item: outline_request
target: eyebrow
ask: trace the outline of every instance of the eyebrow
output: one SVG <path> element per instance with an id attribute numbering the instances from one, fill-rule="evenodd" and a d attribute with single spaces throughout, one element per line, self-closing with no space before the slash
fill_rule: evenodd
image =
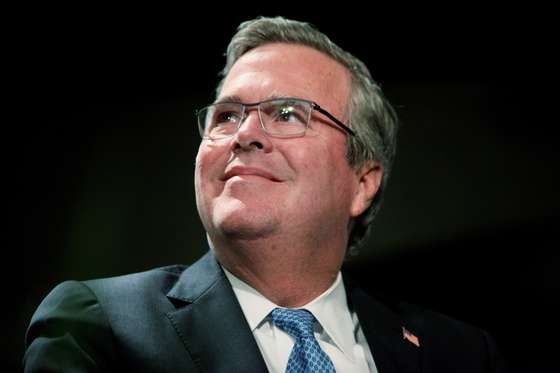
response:
<path id="1" fill-rule="evenodd" d="M 240 97 L 235 95 L 231 95 L 229 96 L 225 96 L 215 101 L 214 104 L 223 103 L 242 103 L 242 101 Z"/>
<path id="2" fill-rule="evenodd" d="M 243 101 L 239 96 L 235 95 L 229 95 L 220 98 L 214 102 L 214 104 L 223 103 L 243 103 Z M 303 98 L 292 96 L 294 95 L 288 95 L 280 94 L 276 92 L 271 92 L 263 101 L 271 100 L 275 99 L 290 98 L 294 98 L 303 99 Z"/>

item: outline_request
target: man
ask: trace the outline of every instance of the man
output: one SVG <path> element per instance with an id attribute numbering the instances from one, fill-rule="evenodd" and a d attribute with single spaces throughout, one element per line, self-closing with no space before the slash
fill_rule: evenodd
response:
<path id="1" fill-rule="evenodd" d="M 190 267 L 175 266 L 114 278 L 61 284 L 50 293 L 33 316 L 26 338 L 27 349 L 24 361 L 26 371 L 102 371 L 115 370 L 173 372 L 290 372 L 294 371 L 355 372 L 491 372 L 503 369 L 492 340 L 484 331 L 403 303 L 384 303 L 374 298 L 340 272 L 345 256 L 358 247 L 379 207 L 395 151 L 396 116 L 364 65 L 307 24 L 279 18 L 260 18 L 242 24 L 228 47 L 227 62 L 214 104 L 197 112 L 202 140 L 196 162 L 195 179 L 197 207 L 208 236 L 210 252 Z"/>

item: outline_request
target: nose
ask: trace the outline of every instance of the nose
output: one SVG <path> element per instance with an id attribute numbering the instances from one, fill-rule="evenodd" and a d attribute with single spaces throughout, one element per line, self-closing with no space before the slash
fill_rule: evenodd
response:
<path id="1" fill-rule="evenodd" d="M 239 128 L 234 137 L 232 143 L 233 152 L 261 150 L 268 154 L 272 149 L 272 143 L 270 137 L 265 132 L 260 120 L 257 110 L 247 111 L 239 126 Z"/>

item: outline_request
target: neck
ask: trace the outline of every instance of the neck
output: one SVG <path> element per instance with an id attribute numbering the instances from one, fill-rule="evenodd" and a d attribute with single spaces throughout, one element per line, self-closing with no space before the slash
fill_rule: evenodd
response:
<path id="1" fill-rule="evenodd" d="M 297 307 L 307 304 L 328 289 L 335 280 L 343 260 L 345 250 L 340 245 L 325 245 L 317 244 L 310 246 L 303 243 L 299 245 L 285 245 L 281 246 L 269 239 L 247 241 L 225 242 L 218 240 L 211 240 L 213 249 L 217 259 L 224 267 L 234 275 L 254 288 L 273 303 L 283 307 Z"/>

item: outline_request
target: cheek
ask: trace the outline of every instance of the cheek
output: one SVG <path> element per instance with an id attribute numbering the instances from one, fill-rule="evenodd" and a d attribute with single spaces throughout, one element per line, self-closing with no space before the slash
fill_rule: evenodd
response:
<path id="1" fill-rule="evenodd" d="M 305 150 L 292 153 L 292 162 L 297 170 L 298 178 L 305 187 L 306 192 L 311 199 L 317 203 L 326 202 L 332 205 L 333 200 L 339 200 L 348 194 L 351 186 L 351 173 L 345 157 L 345 153 L 341 151 L 334 151 L 333 147 L 323 146 L 315 148 L 312 153 L 309 146 Z"/>
<path id="2" fill-rule="evenodd" d="M 224 152 L 219 148 L 213 148 L 207 145 L 201 144 L 195 162 L 195 187 L 197 199 L 198 200 L 205 196 L 213 195 L 217 179 L 218 181 L 219 175 L 221 154 Z"/>
<path id="3" fill-rule="evenodd" d="M 339 147 L 332 147 L 326 150 L 321 154 L 316 171 L 312 171 L 317 184 L 317 188 L 320 188 L 321 195 L 330 199 L 329 203 L 333 206 L 338 206 L 340 209 L 347 205 L 352 197 L 356 184 L 356 176 L 346 159 L 345 147 L 342 151 Z"/>
<path id="4" fill-rule="evenodd" d="M 204 183 L 204 177 L 207 172 L 207 168 L 206 164 L 209 163 L 202 149 L 199 149 L 195 162 L 195 184 L 197 195 L 201 192 L 200 188 Z"/>
<path id="5" fill-rule="evenodd" d="M 208 227 L 211 219 L 212 211 L 212 205 L 215 198 L 220 192 L 217 182 L 217 178 L 212 175 L 217 175 L 218 159 L 215 149 L 201 144 L 195 162 L 195 176 L 194 180 L 196 205 L 202 222 L 205 227 Z"/>
<path id="6" fill-rule="evenodd" d="M 203 141 L 199 147 L 195 162 L 197 172 L 202 175 L 208 175 L 216 172 L 219 167 L 224 167 L 227 160 L 228 149 L 229 149 L 228 143 L 224 142 L 220 143 L 215 143 Z"/>
<path id="7" fill-rule="evenodd" d="M 203 164 L 201 160 L 197 157 L 195 168 L 195 180 L 194 178 L 195 186 L 195 195 L 197 207 L 200 213 L 203 214 L 204 210 L 206 210 L 206 203 L 208 191 L 209 191 L 208 184 L 205 180 L 205 174 Z"/>

